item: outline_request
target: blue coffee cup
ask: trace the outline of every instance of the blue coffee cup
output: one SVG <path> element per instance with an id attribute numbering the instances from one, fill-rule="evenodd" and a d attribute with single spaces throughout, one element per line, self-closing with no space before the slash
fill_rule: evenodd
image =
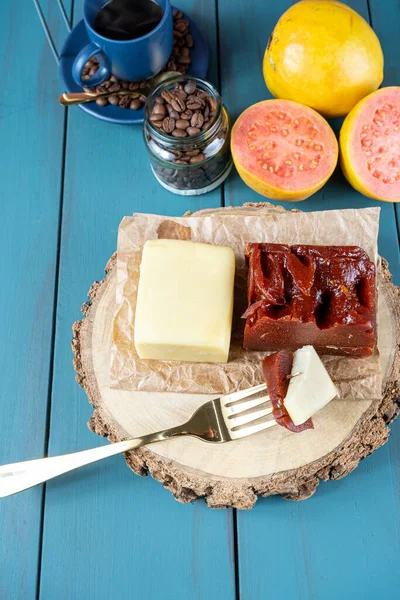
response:
<path id="1" fill-rule="evenodd" d="M 160 22 L 154 29 L 144 36 L 129 40 L 116 40 L 102 36 L 94 28 L 94 21 L 101 8 L 108 3 L 103 0 L 84 0 L 84 20 L 88 36 L 91 42 L 80 51 L 75 60 L 72 69 L 72 75 L 77 84 L 83 87 L 95 87 L 113 75 L 120 79 L 128 81 L 142 81 L 155 75 L 163 69 L 169 60 L 173 44 L 173 35 L 172 12 L 170 0 L 157 0 L 164 12 L 163 16 Z M 88 79 L 82 80 L 82 71 L 87 61 L 95 55 L 101 65 L 95 74 Z"/>

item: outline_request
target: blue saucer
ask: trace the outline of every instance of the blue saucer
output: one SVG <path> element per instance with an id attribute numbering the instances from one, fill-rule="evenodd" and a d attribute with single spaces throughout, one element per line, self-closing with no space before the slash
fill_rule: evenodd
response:
<path id="1" fill-rule="evenodd" d="M 79 92 L 83 89 L 77 85 L 72 76 L 72 66 L 77 54 L 89 41 L 83 19 L 81 20 L 69 35 L 62 49 L 60 60 L 60 70 L 66 92 Z M 99 106 L 94 102 L 78 105 L 84 111 L 102 120 L 119 124 L 125 124 L 129 125 L 142 123 L 144 118 L 144 109 L 134 111 L 116 106 L 108 105 L 104 107 Z M 190 18 L 185 15 L 184 18 L 190 22 L 190 33 L 193 37 L 194 45 L 190 55 L 192 60 L 190 67 L 190 75 L 202 78 L 206 76 L 208 67 L 209 57 L 208 46 L 201 32 L 195 23 Z"/>

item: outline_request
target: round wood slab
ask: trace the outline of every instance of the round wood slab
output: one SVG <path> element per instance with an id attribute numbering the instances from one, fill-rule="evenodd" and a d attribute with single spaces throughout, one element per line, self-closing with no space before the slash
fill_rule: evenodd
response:
<path id="1" fill-rule="evenodd" d="M 225 444 L 208 444 L 190 437 L 177 438 L 126 453 L 125 458 L 128 465 L 135 473 L 142 475 L 149 473 L 166 487 L 180 502 L 189 502 L 203 496 L 211 508 L 231 506 L 247 510 L 255 504 L 258 494 L 264 496 L 279 494 L 288 499 L 299 500 L 307 498 L 315 492 L 320 480 L 338 479 L 350 473 L 360 461 L 386 442 L 389 434 L 388 424 L 399 414 L 400 382 L 400 289 L 393 285 L 387 264 L 383 261 L 379 295 L 378 318 L 379 344 L 384 385 L 382 398 L 371 401 L 334 400 L 313 417 L 315 429 L 295 435 L 278 426 L 245 439 Z M 109 355 L 113 316 L 115 307 L 116 259 L 115 253 L 106 266 L 106 278 L 92 285 L 88 295 L 90 300 L 82 306 L 84 318 L 73 325 L 74 338 L 72 344 L 77 381 L 85 390 L 94 410 L 89 426 L 94 432 L 114 442 L 136 437 L 184 422 L 208 396 L 166 393 L 157 394 L 110 389 L 108 385 Z M 227 214 L 251 214 L 285 210 L 265 203 L 245 205 L 239 208 L 219 209 Z M 201 211 L 195 215 L 216 213 L 216 209 Z"/>

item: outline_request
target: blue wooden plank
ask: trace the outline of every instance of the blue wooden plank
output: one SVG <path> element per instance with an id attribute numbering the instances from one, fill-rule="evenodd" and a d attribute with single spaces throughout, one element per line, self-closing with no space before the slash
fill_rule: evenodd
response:
<path id="1" fill-rule="evenodd" d="M 203 502 L 187 506 L 180 505 L 156 481 L 134 477 L 120 456 L 47 484 L 40 597 L 51 600 L 57 595 L 63 598 L 121 598 L 156 598 L 184 600 L 188 598 L 234 598 L 234 563 L 232 511 L 215 512 L 206 508 Z M 85 394 L 75 383 L 69 346 L 72 322 L 80 317 L 79 308 L 93 279 L 102 277 L 103 266 L 115 249 L 118 225 L 122 217 L 135 211 L 143 211 L 179 215 L 188 209 L 194 210 L 206 206 L 221 206 L 221 190 L 203 197 L 183 199 L 164 190 L 153 178 L 144 149 L 140 128 L 116 126 L 96 121 L 77 108 L 69 113 L 58 308 L 57 306 L 56 343 L 49 451 L 52 455 L 107 443 L 88 431 L 85 424 L 91 413 Z M 188 0 L 179 5 L 197 20 L 209 37 L 211 47 L 215 48 L 214 0 L 206 0 L 200 4 Z M 76 19 L 81 13 L 81 2 L 75 8 Z M 212 78 L 216 78 L 215 61 Z"/>
<path id="2" fill-rule="evenodd" d="M 384 9 L 382 4 L 376 0 L 369 0 L 371 19 L 374 29 L 378 36 L 382 41 L 385 65 L 383 86 L 397 86 L 400 84 L 399 55 L 398 41 L 400 36 L 400 28 L 399 7 L 396 0 L 385 0 Z M 398 231 L 400 231 L 400 205 L 396 203 L 396 213 L 398 225 Z"/>
<path id="3" fill-rule="evenodd" d="M 0 272 L 1 283 L 0 308 L 2 316 L 0 327 L 0 360 L 2 375 L 0 390 L 0 464 L 43 456 L 45 445 L 48 389 L 51 360 L 53 313 L 62 159 L 64 111 L 57 103 L 57 68 L 42 31 L 32 3 L 26 3 L 24 7 L 15 2 L 3 2 L 1 8 L 0 31 L 0 75 L 2 83 L 0 110 L 0 165 L 1 179 Z M 36 593 L 41 533 L 42 489 L 37 488 L 20 495 L 0 501 L 0 597 L 5 600 L 34 598 Z M 60 21 L 54 13 L 49 19 L 54 32 L 58 34 Z"/>
<path id="4" fill-rule="evenodd" d="M 343 480 L 323 485 L 311 499 L 301 503 L 288 502 L 278 498 L 261 500 L 251 512 L 239 514 L 239 556 L 241 597 L 247 600 L 257 600 L 265 598 L 267 589 L 273 599 L 304 599 L 345 600 L 383 598 L 396 594 L 398 584 L 399 526 L 398 487 L 393 481 L 393 468 L 387 446 L 370 457 L 350 476 Z M 393 438 L 400 435 L 399 422 L 394 425 Z"/>
<path id="5" fill-rule="evenodd" d="M 398 494 L 399 489 L 400 423 L 395 423 L 389 444 L 361 464 L 353 474 L 344 480 L 321 485 L 316 495 L 307 502 L 296 504 L 278 498 L 261 500 L 251 512 L 238 512 L 237 519 L 240 596 L 246 600 L 307 598 L 344 599 L 386 597 L 396 592 L 396 566 L 399 553 L 399 515 Z M 278 18 L 292 2 L 264 3 L 237 1 L 219 0 L 222 88 L 223 98 L 234 119 L 251 104 L 270 97 L 261 73 L 261 62 L 267 40 Z M 312 210 L 353 207 L 380 206 L 382 210 L 379 244 L 381 254 L 388 259 L 395 282 L 400 283 L 399 251 L 393 205 L 371 201 L 351 189 L 338 170 L 325 188 L 307 201 L 296 204 L 282 203 L 285 207 Z M 245 186 L 236 174 L 231 176 L 225 186 L 225 203 L 233 205 L 264 200 Z M 387 4 L 375 2 L 382 24 L 382 45 L 386 55 L 388 45 L 395 65 L 397 48 L 395 38 L 387 40 L 384 34 L 386 19 L 391 20 L 391 30 L 398 31 L 400 20 L 393 0 L 390 17 L 386 14 Z M 349 4 L 368 19 L 367 3 L 361 0 Z M 333 127 L 337 130 L 341 122 L 336 122 Z"/>

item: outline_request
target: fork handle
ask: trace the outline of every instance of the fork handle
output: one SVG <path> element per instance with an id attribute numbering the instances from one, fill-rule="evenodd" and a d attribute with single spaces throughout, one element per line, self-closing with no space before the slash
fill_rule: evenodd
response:
<path id="1" fill-rule="evenodd" d="M 182 427 L 179 427 L 137 438 L 91 449 L 75 453 L 14 463 L 0 467 L 0 498 L 10 496 L 80 467 L 147 444 L 164 440 L 177 435 L 186 435 Z"/>

